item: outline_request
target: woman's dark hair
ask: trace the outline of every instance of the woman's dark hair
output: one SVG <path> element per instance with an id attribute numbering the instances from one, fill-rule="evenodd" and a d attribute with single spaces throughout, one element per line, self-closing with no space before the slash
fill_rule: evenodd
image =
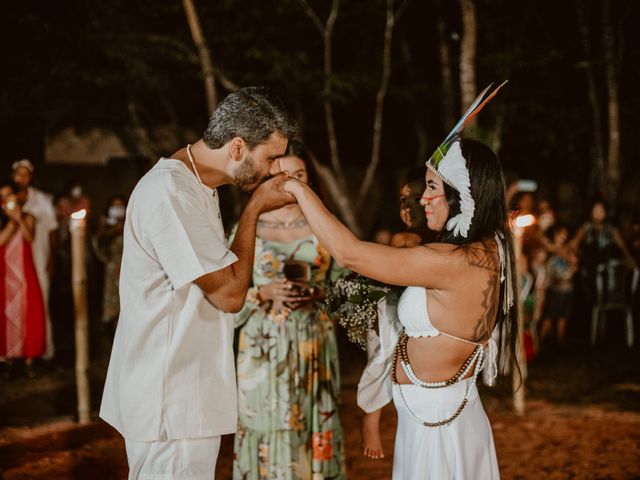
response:
<path id="1" fill-rule="evenodd" d="M 412 226 L 404 230 L 410 232 L 417 234 L 421 237 L 422 243 L 427 243 L 432 241 L 435 232 L 429 230 L 423 208 L 420 206 L 420 200 L 426 188 L 426 178 L 427 166 L 420 166 L 409 171 L 401 180 L 400 189 L 407 185 L 411 191 L 419 192 L 417 198 L 408 205 L 410 209 L 411 215 Z"/>
<path id="2" fill-rule="evenodd" d="M 319 177 L 314 165 L 309 151 L 303 142 L 297 139 L 289 140 L 286 152 L 284 156 L 294 156 L 299 158 L 304 162 L 307 172 L 308 180 L 308 184 L 322 199 Z"/>
<path id="3" fill-rule="evenodd" d="M 550 227 L 546 233 L 547 238 L 552 241 L 553 241 L 556 235 L 563 230 L 565 230 L 566 231 L 568 236 L 570 236 L 571 232 L 567 224 L 561 223 L 556 223 Z"/>
<path id="4" fill-rule="evenodd" d="M 401 187 L 405 185 L 420 187 L 423 192 L 426 188 L 426 182 L 425 180 L 427 168 L 426 166 L 420 166 L 422 167 L 417 167 L 411 170 L 402 178 L 400 183 Z"/>
<path id="5" fill-rule="evenodd" d="M 609 214 L 609 207 L 607 203 L 603 198 L 597 197 L 596 196 L 589 204 L 589 206 L 587 214 L 588 219 L 591 219 L 593 210 L 596 205 L 601 205 L 604 209 L 607 216 L 608 218 Z"/>
<path id="6" fill-rule="evenodd" d="M 492 241 L 496 234 L 504 236 L 506 264 L 509 269 L 504 275 L 509 277 L 501 284 L 497 314 L 496 327 L 500 333 L 500 352 L 508 352 L 510 358 L 515 358 L 518 335 L 518 284 L 516 272 L 516 263 L 505 192 L 505 184 L 502 169 L 495 153 L 485 144 L 476 140 L 463 139 L 460 144 L 469 174 L 471 186 L 471 195 L 475 204 L 475 208 L 472 221 L 466 238 L 455 234 L 444 227 L 437 237 L 436 242 L 456 244 L 462 248 L 478 242 L 485 244 Z M 449 208 L 448 220 L 460 212 L 460 195 L 454 188 L 443 182 L 445 193 Z M 512 285 L 513 295 L 513 304 L 505 314 L 502 306 L 508 282 Z"/>

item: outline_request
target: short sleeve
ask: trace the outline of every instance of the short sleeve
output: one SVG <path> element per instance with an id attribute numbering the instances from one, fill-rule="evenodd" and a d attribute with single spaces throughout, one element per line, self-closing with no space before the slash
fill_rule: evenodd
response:
<path id="1" fill-rule="evenodd" d="M 58 228 L 58 223 L 56 213 L 52 202 L 48 196 L 44 195 L 42 201 L 44 216 L 38 221 L 44 222 L 44 227 L 47 229 L 45 230 L 50 232 Z"/>
<path id="2" fill-rule="evenodd" d="M 38 190 L 30 189 L 29 192 L 29 199 L 25 205 L 25 212 L 30 213 L 35 217 L 39 227 L 44 231 L 49 232 L 58 228 L 57 216 L 50 196 Z"/>
<path id="3" fill-rule="evenodd" d="M 236 255 L 227 248 L 223 231 L 217 211 L 202 198 L 190 190 L 173 192 L 169 192 L 159 199 L 159 203 L 142 223 L 148 222 L 148 239 L 161 265 L 176 290 L 204 275 L 224 268 L 238 260 Z"/>

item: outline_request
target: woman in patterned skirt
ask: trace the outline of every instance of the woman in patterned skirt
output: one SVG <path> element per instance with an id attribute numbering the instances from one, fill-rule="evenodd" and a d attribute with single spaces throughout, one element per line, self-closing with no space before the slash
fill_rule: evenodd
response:
<path id="1" fill-rule="evenodd" d="M 331 258 L 312 233 L 299 207 L 292 205 L 261 216 L 258 223 L 253 283 L 243 310 L 235 317 L 240 328 L 237 361 L 239 401 L 239 421 L 234 450 L 234 479 L 346 479 L 344 460 L 343 440 L 338 411 L 340 380 L 338 354 L 333 321 L 315 303 L 323 298 L 323 285 L 331 270 Z M 305 183 L 309 182 L 308 160 L 303 144 L 291 140 L 287 155 L 280 160 L 281 168 Z"/>

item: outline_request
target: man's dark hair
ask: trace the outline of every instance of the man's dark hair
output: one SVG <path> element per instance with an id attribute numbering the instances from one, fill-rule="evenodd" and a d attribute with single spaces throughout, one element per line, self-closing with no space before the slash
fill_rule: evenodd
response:
<path id="1" fill-rule="evenodd" d="M 206 130 L 203 135 L 203 139 L 206 145 L 213 149 L 220 148 L 232 139 L 238 137 L 242 138 L 251 150 L 265 141 L 275 132 L 289 139 L 297 134 L 297 126 L 295 120 L 290 116 L 281 100 L 262 87 L 246 87 L 236 92 L 229 94 L 218 106 L 211 116 Z"/>

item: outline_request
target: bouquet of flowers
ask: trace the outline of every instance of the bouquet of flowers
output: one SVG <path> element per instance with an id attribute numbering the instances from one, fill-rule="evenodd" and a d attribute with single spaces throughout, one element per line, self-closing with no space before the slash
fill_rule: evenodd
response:
<path id="1" fill-rule="evenodd" d="M 340 277 L 328 285 L 326 292 L 325 302 L 329 312 L 337 317 L 338 323 L 346 329 L 349 340 L 359 345 L 362 349 L 366 350 L 368 333 L 370 329 L 374 329 L 377 324 L 377 302 L 392 291 L 392 287 L 352 272 Z"/>

